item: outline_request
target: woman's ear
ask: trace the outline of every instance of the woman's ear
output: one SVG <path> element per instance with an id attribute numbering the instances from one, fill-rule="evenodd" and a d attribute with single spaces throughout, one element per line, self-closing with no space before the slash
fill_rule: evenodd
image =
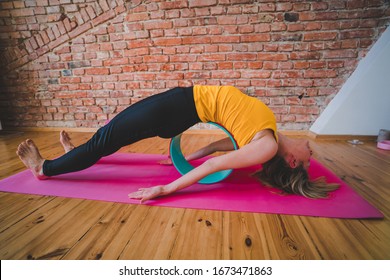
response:
<path id="1" fill-rule="evenodd" d="M 287 157 L 287 161 L 291 169 L 292 168 L 296 168 L 298 165 L 298 161 L 293 154 L 290 153 Z"/>

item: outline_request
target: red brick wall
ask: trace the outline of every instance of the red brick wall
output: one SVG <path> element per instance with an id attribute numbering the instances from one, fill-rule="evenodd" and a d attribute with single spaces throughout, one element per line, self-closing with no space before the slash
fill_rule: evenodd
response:
<path id="1" fill-rule="evenodd" d="M 227 84 L 236 86 L 246 93 L 262 99 L 275 111 L 280 127 L 284 129 L 308 129 L 353 71 L 357 65 L 390 22 L 389 0 L 320 1 L 232 0 L 199 0 L 179 1 L 139 0 L 126 1 L 122 0 L 38 0 L 34 1 L 0 1 L 0 57 L 1 61 L 0 98 L 0 119 L 5 127 L 97 127 L 129 105 L 147 96 L 177 86 L 187 86 L 195 84 Z"/>

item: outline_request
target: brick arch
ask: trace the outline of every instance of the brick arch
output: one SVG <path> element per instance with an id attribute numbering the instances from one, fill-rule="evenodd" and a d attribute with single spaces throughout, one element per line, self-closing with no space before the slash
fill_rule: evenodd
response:
<path id="1" fill-rule="evenodd" d="M 18 68 L 36 59 L 60 46 L 66 42 L 71 40 L 97 26 L 127 11 L 128 5 L 122 0 L 103 0 L 99 1 L 87 2 L 84 6 L 74 5 L 76 7 L 74 12 L 70 12 L 70 17 L 59 1 L 57 16 L 60 14 L 58 20 L 47 25 L 43 30 L 37 31 L 27 39 L 19 38 L 17 46 L 5 46 L 1 55 L 0 60 L 5 62 L 6 66 L 5 70 L 10 71 Z M 32 17 L 37 15 L 34 10 L 40 6 L 25 6 L 15 9 L 15 6 L 8 5 L 9 11 L 9 15 L 14 18 Z M 37 1 L 36 5 L 47 5 L 49 1 Z M 46 6 L 46 9 L 50 9 L 51 6 Z M 8 15 L 4 12 L 3 16 Z"/>

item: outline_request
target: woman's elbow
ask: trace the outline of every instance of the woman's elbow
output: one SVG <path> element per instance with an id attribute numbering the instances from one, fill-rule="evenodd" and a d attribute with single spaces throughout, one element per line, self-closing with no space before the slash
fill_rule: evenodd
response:
<path id="1" fill-rule="evenodd" d="M 210 174 L 221 170 L 223 169 L 220 164 L 218 157 L 211 157 L 203 163 L 204 167 Z"/>

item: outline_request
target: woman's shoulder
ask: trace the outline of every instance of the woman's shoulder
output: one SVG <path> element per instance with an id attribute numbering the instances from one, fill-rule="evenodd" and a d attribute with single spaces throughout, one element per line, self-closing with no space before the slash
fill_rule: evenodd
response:
<path id="1" fill-rule="evenodd" d="M 268 129 L 264 129 L 257 132 L 254 136 L 250 142 L 256 141 L 264 137 L 272 137 L 275 141 L 276 145 L 277 143 L 276 133 L 271 129 L 267 128 Z"/>

